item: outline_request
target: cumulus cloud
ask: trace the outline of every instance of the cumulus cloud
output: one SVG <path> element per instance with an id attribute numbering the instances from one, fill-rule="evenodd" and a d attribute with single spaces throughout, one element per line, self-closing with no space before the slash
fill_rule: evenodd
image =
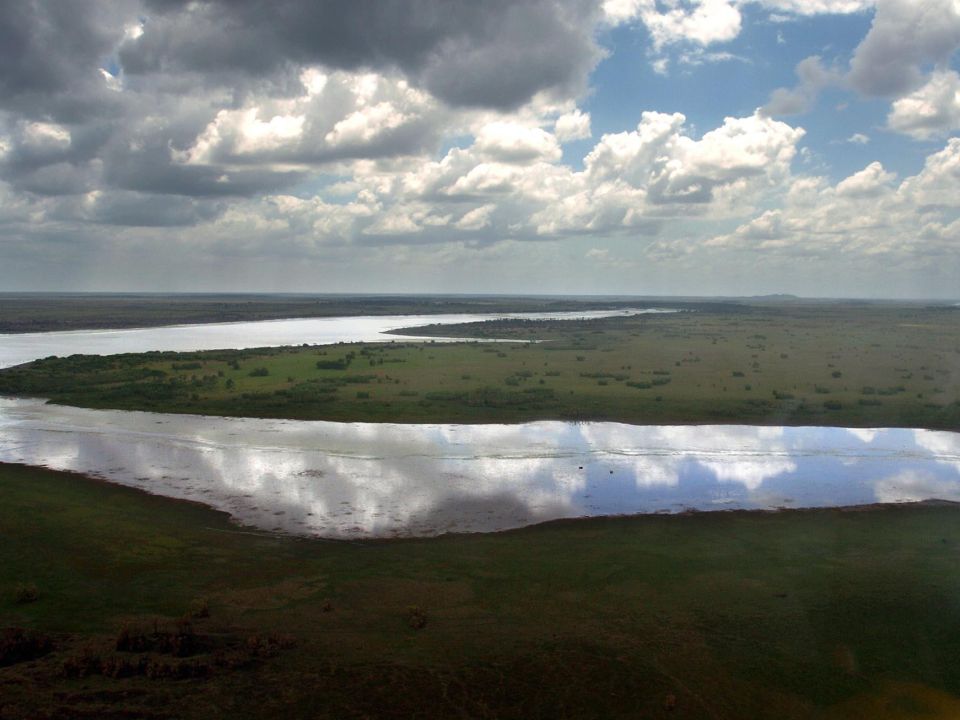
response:
<path id="1" fill-rule="evenodd" d="M 785 22 L 796 16 L 810 16 L 828 14 L 848 14 L 864 11 L 874 6 L 874 0 L 604 0 L 602 5 L 605 21 L 614 25 L 639 20 L 648 28 L 657 50 L 680 41 L 704 46 L 734 40 L 742 30 L 742 7 L 760 7 L 769 11 L 772 21 Z"/>
<path id="2" fill-rule="evenodd" d="M 944 65 L 960 45 L 960 7 L 955 0 L 878 0 L 876 12 L 870 31 L 854 52 L 848 78 L 853 88 L 868 96 L 897 96 L 910 92 L 923 84 L 923 67 L 929 64 Z"/>
<path id="3" fill-rule="evenodd" d="M 945 257 L 953 253 L 960 238 L 960 221 L 956 220 L 960 205 L 960 139 L 951 139 L 943 149 L 930 155 L 921 171 L 897 184 L 895 175 L 876 161 L 834 185 L 819 177 L 795 178 L 782 206 L 762 213 L 730 233 L 713 237 L 707 244 L 717 247 L 780 251 L 796 255 L 857 255 L 908 258 Z"/>
<path id="4" fill-rule="evenodd" d="M 921 140 L 943 135 L 960 128 L 960 75 L 954 71 L 941 70 L 933 73 L 928 81 L 924 86 L 894 102 L 887 120 L 889 128 Z"/>
<path id="5" fill-rule="evenodd" d="M 585 139 L 591 137 L 591 128 L 590 124 L 591 120 L 590 113 L 585 113 L 577 109 L 564 114 L 557 118 L 554 128 L 554 134 L 560 142 L 566 142 L 574 140 Z"/>
<path id="6" fill-rule="evenodd" d="M 809 58 L 797 66 L 797 86 L 776 91 L 761 112 L 732 106 L 732 117 L 695 127 L 673 106 L 650 107 L 627 120 L 592 102 L 589 74 L 607 54 L 610 25 L 632 24 L 654 67 L 695 75 L 700 64 L 754 59 L 730 43 L 750 20 L 867 11 L 871 0 L 499 0 L 480 4 L 463 0 L 362 0 L 351 3 L 318 3 L 305 0 L 89 0 L 82 13 L 66 0 L 25 0 L 0 7 L 0 219 L 5 277 L 47 277 L 44 257 L 72 272 L 86 259 L 93 275 L 106 257 L 149 255 L 149 265 L 174 255 L 207 257 L 207 269 L 219 267 L 218 258 L 254 258 L 283 285 L 291 257 L 354 263 L 360 252 L 380 260 L 389 279 L 395 266 L 418 259 L 460 270 L 467 252 L 495 267 L 517 256 L 529 264 L 517 276 L 567 254 L 573 267 L 625 268 L 629 258 L 696 258 L 701 249 L 777 247 L 783 256 L 828 246 L 873 255 L 920 247 L 940 253 L 955 239 L 956 150 L 951 143 L 930 157 L 923 172 L 901 181 L 877 162 L 839 182 L 793 175 L 805 131 L 778 118 L 811 109 L 821 88 L 846 84 L 868 95 L 887 94 L 893 102 L 887 126 L 921 140 L 948 134 L 958 127 L 957 73 L 944 65 L 956 46 L 954 12 L 941 0 L 881 0 L 870 33 L 857 50 L 848 76 L 838 68 L 842 60 Z M 891 89 L 878 87 L 888 49 L 907 70 Z M 196 273 L 203 264 L 169 259 L 169 278 L 177 267 Z"/>
<path id="7" fill-rule="evenodd" d="M 739 0 L 605 0 L 603 4 L 604 16 L 607 22 L 614 25 L 639 21 L 645 25 L 652 39 L 654 53 L 658 53 L 668 46 L 679 43 L 702 46 L 731 41 L 739 35 L 742 27 L 742 16 L 738 8 Z M 665 71 L 667 60 L 661 57 L 655 64 L 659 72 Z"/>
<path id="8" fill-rule="evenodd" d="M 189 147 L 174 154 L 176 162 L 193 165 L 265 163 L 308 166 L 348 159 L 416 154 L 437 146 L 449 115 L 431 95 L 414 88 L 402 77 L 340 71 L 327 74 L 316 68 L 308 68 L 301 72 L 299 93 L 280 98 L 254 97 L 242 107 L 219 110 Z"/>

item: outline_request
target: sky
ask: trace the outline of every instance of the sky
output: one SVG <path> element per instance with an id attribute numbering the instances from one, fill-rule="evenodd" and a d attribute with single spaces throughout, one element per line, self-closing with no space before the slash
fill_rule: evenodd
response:
<path id="1" fill-rule="evenodd" d="M 960 0 L 82 0 L 24 0 L 0 4 L 0 290 L 745 295 L 784 293 L 811 296 L 960 299 Z"/>

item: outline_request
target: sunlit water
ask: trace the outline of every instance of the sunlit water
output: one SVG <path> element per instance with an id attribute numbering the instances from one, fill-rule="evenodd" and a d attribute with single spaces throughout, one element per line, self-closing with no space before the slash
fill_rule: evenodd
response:
<path id="1" fill-rule="evenodd" d="M 328 344 L 340 342 L 374 342 L 410 340 L 414 338 L 387 334 L 392 330 L 435 324 L 453 324 L 505 318 L 544 319 L 569 319 L 670 312 L 675 311 L 663 309 L 629 309 L 629 310 L 544 313 L 411 315 L 313 318 L 124 329 L 5 334 L 0 334 L 0 369 L 53 355 L 92 354 L 101 355 L 155 351 L 190 351 L 309 344 Z"/>
<path id="2" fill-rule="evenodd" d="M 171 497 L 201 501 L 257 528 L 336 538 L 414 536 L 507 529 L 556 518 L 698 509 L 809 507 L 940 499 L 960 500 L 960 434 L 906 429 L 847 430 L 842 428 L 722 426 L 634 426 L 612 423 L 539 422 L 520 425 L 412 425 L 318 422 L 188 416 L 69 408 L 26 399 L 0 399 L 0 460 L 80 472 Z"/>

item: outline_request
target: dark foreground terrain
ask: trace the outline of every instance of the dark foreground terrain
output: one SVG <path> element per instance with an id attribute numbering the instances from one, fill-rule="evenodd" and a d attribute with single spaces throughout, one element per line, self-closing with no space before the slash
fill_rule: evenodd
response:
<path id="1" fill-rule="evenodd" d="M 208 509 L 74 476 L 37 469 L 0 465 L 0 654 L 0 718 L 566 718 L 960 718 L 960 571 L 960 508 L 946 504 L 771 513 L 721 513 L 566 521 L 506 533 L 405 541 L 342 543 L 269 535 L 241 528 Z"/>

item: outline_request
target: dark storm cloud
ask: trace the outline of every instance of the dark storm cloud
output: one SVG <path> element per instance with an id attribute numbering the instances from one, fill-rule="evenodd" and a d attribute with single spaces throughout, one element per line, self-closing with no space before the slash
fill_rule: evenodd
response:
<path id="1" fill-rule="evenodd" d="M 162 198 L 253 197 L 287 188 L 309 177 L 309 172 L 290 168 L 363 158 L 375 160 L 436 150 L 455 107 L 516 108 L 543 90 L 565 98 L 581 90 L 600 53 L 593 36 L 599 12 L 597 0 L 326 0 L 209 0 L 203 3 L 174 0 L 23 0 L 0 4 L 0 179 L 25 197 L 80 196 L 95 190 L 121 195 L 115 206 L 98 201 L 98 211 L 87 220 L 138 225 L 181 224 L 206 217 Z M 440 99 L 427 110 L 406 108 L 395 96 L 384 97 L 405 112 L 403 124 L 378 131 L 374 137 L 327 143 L 323 139 L 350 108 L 351 99 L 331 81 L 327 95 L 313 101 L 300 142 L 253 151 L 230 140 L 229 127 L 201 162 L 184 161 L 185 155 L 220 112 L 303 94 L 300 72 L 304 65 L 320 65 L 326 70 L 371 70 L 404 78 Z M 130 198 L 161 197 L 156 206 Z"/>
<path id="2" fill-rule="evenodd" d="M 143 35 L 124 44 L 118 55 L 126 73 L 141 74 L 190 71 L 202 73 L 240 72 L 254 76 L 270 74 L 289 64 L 321 64 L 338 69 L 397 69 L 418 80 L 436 96 L 454 105 L 508 108 L 519 106 L 541 90 L 567 92 L 582 87 L 599 54 L 591 36 L 598 12 L 597 3 L 584 0 L 489 0 L 481 3 L 474 0 L 279 0 L 272 2 L 249 0 L 213 0 L 202 3 L 163 1 L 148 2 L 149 17 Z"/>
<path id="3" fill-rule="evenodd" d="M 20 0 L 0 4 L 0 107 L 14 110 L 28 117 L 54 117 L 59 121 L 71 122 L 102 111 L 104 102 L 109 103 L 98 70 L 103 59 L 111 54 L 121 35 L 123 24 L 135 17 L 135 5 L 127 0 L 108 3 L 95 1 L 79 3 L 68 0 Z"/>
<path id="4" fill-rule="evenodd" d="M 215 219 L 223 212 L 223 206 L 219 203 L 197 201 L 190 198 L 169 196 L 159 198 L 151 195 L 118 192 L 107 194 L 100 197 L 90 213 L 89 220 L 103 224 L 112 225 L 148 227 L 177 227 L 190 226 Z"/>
<path id="5" fill-rule="evenodd" d="M 303 180 L 307 174 L 300 171 L 274 171 L 267 169 L 227 169 L 209 165 L 195 166 L 172 163 L 167 157 L 145 154 L 127 154 L 106 166 L 104 176 L 105 183 L 111 187 L 165 195 L 169 194 L 200 197 L 252 196 L 277 191 Z"/>

